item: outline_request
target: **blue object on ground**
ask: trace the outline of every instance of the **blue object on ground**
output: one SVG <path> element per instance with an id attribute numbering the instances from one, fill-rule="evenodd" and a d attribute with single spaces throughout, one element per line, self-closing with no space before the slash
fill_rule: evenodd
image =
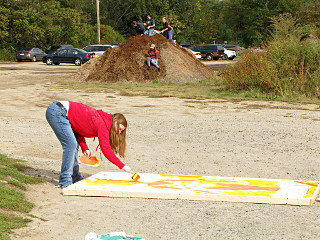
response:
<path id="1" fill-rule="evenodd" d="M 145 240 L 145 239 L 138 237 L 130 236 L 125 234 L 127 233 L 123 232 L 115 232 L 104 234 L 98 235 L 95 233 L 91 233 L 93 232 L 86 234 L 85 240 L 121 240 L 125 239 L 130 240 L 128 239 L 139 240 Z"/>

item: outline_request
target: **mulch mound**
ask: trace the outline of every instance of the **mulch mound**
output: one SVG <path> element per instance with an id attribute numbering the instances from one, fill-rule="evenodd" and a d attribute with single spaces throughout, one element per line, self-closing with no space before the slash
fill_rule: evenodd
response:
<path id="1" fill-rule="evenodd" d="M 118 47 L 108 49 L 101 57 L 93 59 L 82 65 L 78 72 L 70 77 L 72 81 L 93 81 L 113 83 L 124 82 L 130 82 L 141 83 L 150 82 L 155 80 L 161 82 L 184 83 L 197 81 L 206 79 L 215 73 L 199 61 L 194 56 L 189 50 L 178 45 L 174 46 L 170 41 L 160 34 L 151 37 L 146 35 L 140 35 L 131 37 L 125 42 Z M 147 68 L 146 61 L 147 53 L 151 44 L 155 44 L 160 53 L 159 60 L 159 65 L 161 69 L 160 73 L 152 64 L 149 71 Z"/>

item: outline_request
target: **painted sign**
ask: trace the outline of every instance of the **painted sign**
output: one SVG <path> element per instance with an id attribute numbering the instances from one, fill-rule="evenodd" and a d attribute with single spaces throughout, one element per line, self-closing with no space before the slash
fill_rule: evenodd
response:
<path id="1" fill-rule="evenodd" d="M 130 174 L 118 172 L 101 172 L 63 189 L 63 195 L 70 195 L 97 196 L 124 197 L 135 197 L 150 198 L 173 199 L 205 200 L 212 201 L 247 202 L 277 204 L 310 205 L 314 202 L 319 192 L 319 182 L 311 181 L 285 180 L 270 179 L 248 178 L 201 176 L 178 175 L 160 174 L 139 173 L 140 177 L 139 181 L 133 181 Z"/>

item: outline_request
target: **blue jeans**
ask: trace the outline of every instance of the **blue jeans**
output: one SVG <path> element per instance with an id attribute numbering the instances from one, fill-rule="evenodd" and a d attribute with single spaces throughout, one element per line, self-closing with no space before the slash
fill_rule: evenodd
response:
<path id="1" fill-rule="evenodd" d="M 173 40 L 173 30 L 169 30 L 168 32 L 167 30 L 166 37 L 166 38 L 170 40 L 174 45 L 176 45 L 174 41 Z"/>
<path id="2" fill-rule="evenodd" d="M 152 36 L 156 35 L 156 31 L 155 33 L 153 28 L 151 28 L 147 30 L 143 33 L 146 35 Z"/>
<path id="3" fill-rule="evenodd" d="M 148 67 L 150 67 L 150 63 L 154 65 L 155 67 L 159 69 L 159 66 L 157 64 L 156 59 L 149 57 L 147 57 L 147 61 L 146 59 Z"/>
<path id="4" fill-rule="evenodd" d="M 51 104 L 48 108 L 46 112 L 46 118 L 52 129 L 62 145 L 63 151 L 61 170 L 59 181 L 59 187 L 63 188 L 68 186 L 78 181 L 83 180 L 79 171 L 78 154 L 78 143 L 69 121 L 67 118 L 67 111 L 60 103 L 56 101 Z"/>

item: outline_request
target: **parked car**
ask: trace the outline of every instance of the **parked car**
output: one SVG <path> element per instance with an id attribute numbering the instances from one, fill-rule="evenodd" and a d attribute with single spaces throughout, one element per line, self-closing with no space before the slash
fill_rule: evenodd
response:
<path id="1" fill-rule="evenodd" d="M 221 58 L 224 60 L 233 60 L 237 55 L 235 51 L 226 49 L 225 47 L 224 50 L 224 56 Z"/>
<path id="2" fill-rule="evenodd" d="M 196 52 L 190 49 L 189 50 L 197 59 L 201 59 L 201 53 L 200 52 Z"/>
<path id="3" fill-rule="evenodd" d="M 77 49 L 73 48 L 74 49 L 61 49 L 57 50 L 57 52 L 53 54 L 49 54 L 43 57 L 42 61 L 48 65 L 52 65 L 53 64 L 58 65 L 61 63 L 73 63 L 77 66 L 79 66 L 84 63 L 90 60 L 92 54 L 89 53 L 81 49 Z"/>
<path id="4" fill-rule="evenodd" d="M 223 57 L 224 55 L 224 49 L 222 45 L 212 44 L 208 44 L 210 45 L 192 45 L 188 48 L 191 49 L 193 51 L 200 52 L 201 54 L 201 58 L 208 60 L 218 60 L 218 59 Z"/>
<path id="5" fill-rule="evenodd" d="M 51 54 L 55 53 L 58 49 L 71 49 L 75 48 L 71 45 L 65 44 L 54 44 L 56 45 L 52 45 L 44 52 L 47 54 Z"/>
<path id="6" fill-rule="evenodd" d="M 41 49 L 37 48 L 25 48 L 16 52 L 16 58 L 18 62 L 21 62 L 23 60 L 27 60 L 35 62 L 37 61 L 41 61 L 41 60 L 46 54 Z"/>
<path id="7" fill-rule="evenodd" d="M 92 45 L 86 46 L 83 50 L 89 53 L 91 53 L 96 56 L 102 56 L 102 55 L 107 49 L 111 48 L 118 47 L 118 45 L 106 44 L 98 44 L 100 45 L 96 44 L 98 45 Z"/>

